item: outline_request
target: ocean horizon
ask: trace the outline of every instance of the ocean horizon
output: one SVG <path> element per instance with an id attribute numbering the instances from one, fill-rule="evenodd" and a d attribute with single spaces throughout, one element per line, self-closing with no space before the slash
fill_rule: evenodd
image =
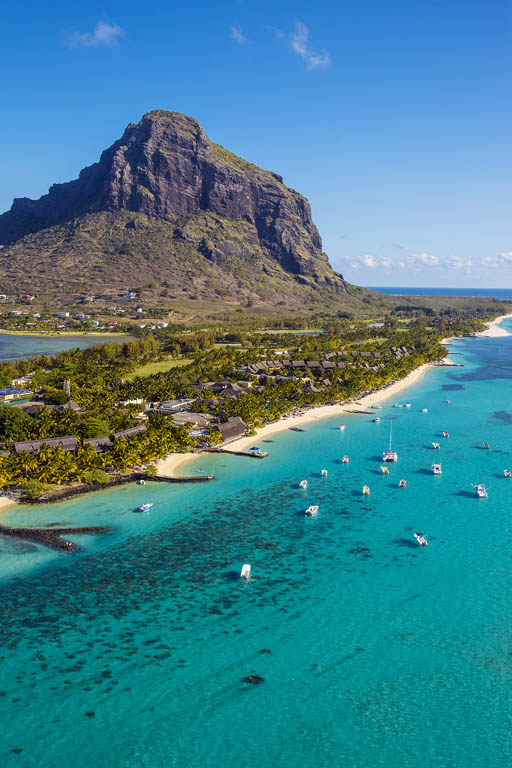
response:
<path id="1" fill-rule="evenodd" d="M 364 286 L 367 288 L 382 293 L 393 295 L 439 296 L 452 296 L 482 298 L 494 298 L 502 300 L 512 300 L 512 288 L 453 288 L 419 287 L 409 286 L 405 287 L 391 286 Z"/>

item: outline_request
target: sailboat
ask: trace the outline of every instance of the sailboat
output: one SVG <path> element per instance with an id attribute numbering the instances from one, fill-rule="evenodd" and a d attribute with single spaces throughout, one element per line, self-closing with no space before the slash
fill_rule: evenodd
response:
<path id="1" fill-rule="evenodd" d="M 392 422 L 390 425 L 390 433 L 389 448 L 387 451 L 383 451 L 383 461 L 390 462 L 396 462 L 398 459 L 397 452 L 392 450 Z"/>

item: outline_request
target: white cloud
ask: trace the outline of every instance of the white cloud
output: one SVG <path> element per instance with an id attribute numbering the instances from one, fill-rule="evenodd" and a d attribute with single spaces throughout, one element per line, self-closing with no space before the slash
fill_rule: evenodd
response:
<path id="1" fill-rule="evenodd" d="M 117 25 L 111 25 L 101 21 L 96 24 L 93 33 L 76 33 L 72 35 L 69 42 L 74 47 L 109 47 L 115 45 L 125 34 L 124 30 Z"/>
<path id="2" fill-rule="evenodd" d="M 438 266 L 440 262 L 438 257 L 424 252 L 425 253 L 414 253 L 406 259 L 411 264 L 421 264 L 425 266 Z"/>
<path id="3" fill-rule="evenodd" d="M 377 257 L 377 258 L 370 254 L 366 254 L 349 262 L 353 269 L 366 268 L 374 269 L 375 268 L 390 268 L 394 266 L 392 261 L 388 258 L 384 257 Z"/>
<path id="4" fill-rule="evenodd" d="M 488 267 L 494 268 L 500 266 L 507 266 L 512 264 L 512 252 L 503 252 L 498 255 L 484 257 L 483 264 Z"/>
<path id="5" fill-rule="evenodd" d="M 465 269 L 469 271 L 472 265 L 471 259 L 467 259 L 467 260 L 462 257 L 458 256 L 451 256 L 448 261 L 448 266 L 454 269 Z"/>
<path id="6" fill-rule="evenodd" d="M 315 53 L 309 45 L 309 33 L 308 29 L 302 22 L 297 20 L 295 26 L 294 32 L 290 36 L 290 45 L 293 51 L 299 55 L 306 63 L 307 70 L 325 69 L 331 67 L 331 61 L 330 57 L 325 51 L 321 53 Z"/>
<path id="7" fill-rule="evenodd" d="M 277 39 L 283 39 L 287 37 L 287 36 L 283 31 L 276 27 L 272 26 L 267 26 L 266 29 L 268 29 L 276 38 Z"/>
<path id="8" fill-rule="evenodd" d="M 241 27 L 238 25 L 231 25 L 230 28 L 230 38 L 234 40 L 239 44 L 242 45 L 248 42 L 243 32 Z"/>

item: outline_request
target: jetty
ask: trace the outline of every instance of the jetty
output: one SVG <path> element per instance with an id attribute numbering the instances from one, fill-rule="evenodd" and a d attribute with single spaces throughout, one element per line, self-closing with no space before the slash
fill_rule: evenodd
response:
<path id="1" fill-rule="evenodd" d="M 0 536 L 5 536 L 27 540 L 46 546 L 54 550 L 71 553 L 81 549 L 72 542 L 61 537 L 66 534 L 83 534 L 87 533 L 91 534 L 108 533 L 112 529 L 108 527 L 100 527 L 96 526 L 76 528 L 71 527 L 61 528 L 13 528 L 0 525 Z"/>
<path id="2" fill-rule="evenodd" d="M 260 459 L 262 459 L 268 456 L 268 451 L 240 451 L 230 450 L 226 448 L 204 448 L 201 452 L 214 453 L 222 453 L 232 455 L 242 456 Z"/>
<path id="3" fill-rule="evenodd" d="M 190 483 L 207 482 L 215 479 L 214 473 L 210 475 L 184 476 L 185 477 L 158 475 L 153 476 L 145 475 L 141 475 L 139 479 L 151 481 L 173 483 Z"/>

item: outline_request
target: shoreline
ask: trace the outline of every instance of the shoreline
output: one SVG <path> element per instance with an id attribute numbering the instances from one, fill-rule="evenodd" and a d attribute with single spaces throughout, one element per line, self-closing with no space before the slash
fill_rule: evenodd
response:
<path id="1" fill-rule="evenodd" d="M 510 332 L 503 328 L 499 327 L 500 325 L 505 319 L 512 318 L 512 313 L 503 315 L 493 320 L 486 323 L 487 326 L 486 330 L 478 332 L 475 335 L 478 337 L 490 337 L 494 338 L 499 337 L 508 336 L 512 335 Z"/>
<path id="2" fill-rule="evenodd" d="M 222 448 L 228 452 L 244 451 L 262 439 L 293 427 L 300 427 L 305 424 L 326 418 L 340 415 L 365 412 L 374 405 L 403 391 L 419 381 L 427 371 L 441 366 L 435 363 L 426 363 L 412 371 L 402 379 L 394 381 L 375 391 L 369 393 L 356 400 L 330 405 L 314 406 L 299 414 L 287 416 L 257 429 L 255 435 L 243 437 L 237 439 Z M 157 474 L 172 476 L 183 465 L 201 455 L 192 453 L 174 453 L 156 463 Z M 443 361 L 443 365 L 455 366 L 456 363 Z"/>
<path id="3" fill-rule="evenodd" d="M 136 338 L 127 333 L 122 333 L 116 334 L 115 331 L 106 333 L 96 332 L 86 332 L 80 331 L 63 333 L 53 332 L 46 333 L 39 331 L 16 331 L 0 329 L 0 334 L 8 335 L 34 337 L 47 339 L 48 338 L 99 337 L 113 337 L 134 339 Z"/>

